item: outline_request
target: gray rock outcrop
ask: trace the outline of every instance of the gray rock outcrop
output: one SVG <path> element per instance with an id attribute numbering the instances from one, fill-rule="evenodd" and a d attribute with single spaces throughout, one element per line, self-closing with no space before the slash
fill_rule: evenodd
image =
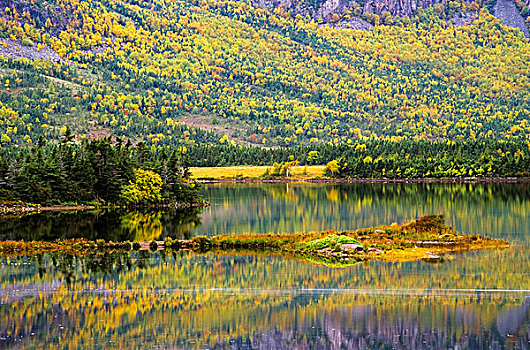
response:
<path id="1" fill-rule="evenodd" d="M 513 1 L 509 0 L 498 0 L 494 8 L 494 15 L 506 25 L 510 27 L 519 29 L 525 36 L 526 38 L 530 38 L 530 32 L 526 26 L 525 21 L 520 12 Z M 527 1 L 529 4 L 530 0 Z"/>

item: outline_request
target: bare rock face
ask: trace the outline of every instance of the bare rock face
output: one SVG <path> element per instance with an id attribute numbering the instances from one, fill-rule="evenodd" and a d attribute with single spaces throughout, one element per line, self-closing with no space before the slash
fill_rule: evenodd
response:
<path id="1" fill-rule="evenodd" d="M 340 247 L 342 250 L 347 252 L 354 251 L 362 251 L 363 249 L 363 245 L 357 244 L 348 243 L 344 244 L 341 244 Z"/>
<path id="2" fill-rule="evenodd" d="M 380 15 L 385 11 L 394 16 L 410 16 L 414 14 L 421 8 L 426 8 L 448 0 L 319 0 L 315 1 L 303 0 L 254 0 L 254 5 L 269 8 L 282 7 L 287 10 L 292 10 L 294 14 L 308 15 L 315 20 L 321 18 L 328 23 L 335 14 L 341 15 L 346 9 L 357 8 L 361 8 L 363 13 L 367 13 Z"/>
<path id="3" fill-rule="evenodd" d="M 442 2 L 438 0 L 422 0 L 418 5 L 418 1 L 414 0 L 367 0 L 365 3 L 363 8 L 365 13 L 371 13 L 381 15 L 384 11 L 388 12 L 394 16 L 408 16 L 412 15 L 418 11 L 418 7 L 423 7 L 432 6 L 428 3 L 434 2 L 435 3 Z"/>
<path id="4" fill-rule="evenodd" d="M 445 4 L 448 0 L 253 0 L 255 6 L 270 8 L 281 7 L 295 15 L 310 16 L 314 21 L 324 22 L 337 28 L 349 28 L 363 30 L 369 30 L 373 28 L 371 24 L 360 18 L 361 14 L 373 14 L 383 17 L 387 12 L 394 16 L 413 16 L 420 10 L 439 4 Z M 525 36 L 530 38 L 530 33 L 520 12 L 512 0 L 497 0 L 494 9 L 494 15 L 508 26 L 519 29 Z M 476 17 L 477 13 L 457 13 L 453 19 L 454 26 L 470 25 Z M 530 0 L 524 0 L 527 6 L 530 7 Z M 470 2 L 473 0 L 464 0 Z"/>
<path id="5" fill-rule="evenodd" d="M 509 0 L 498 0 L 494 8 L 494 15 L 506 25 L 510 27 L 519 29 L 525 36 L 526 38 L 530 38 L 530 32 L 526 26 L 525 21 L 520 12 L 513 1 Z"/>
<path id="6" fill-rule="evenodd" d="M 374 28 L 374 26 L 368 22 L 360 18 L 356 17 L 351 17 L 351 18 L 347 20 L 341 21 L 333 25 L 333 27 L 338 28 L 345 28 L 359 30 L 370 30 Z"/>
<path id="7" fill-rule="evenodd" d="M 18 42 L 8 39 L 0 39 L 0 56 L 16 59 L 21 58 L 25 58 L 31 60 L 39 59 L 44 60 L 49 60 L 54 62 L 65 61 L 54 51 L 48 47 L 37 48 L 37 45 L 29 46 L 25 46 Z"/>
<path id="8" fill-rule="evenodd" d="M 38 1 L 39 2 L 22 0 L 0 0 L 0 17 L 4 17 L 6 9 L 15 10 L 20 14 L 28 13 L 30 18 L 35 21 L 37 27 L 43 27 L 47 20 L 51 22 L 51 27 L 50 31 L 54 34 L 58 35 L 61 31 L 66 29 L 67 24 L 71 19 L 71 14 L 59 6 L 52 6 L 46 2 Z M 19 18 L 19 22 L 23 24 L 25 20 L 24 17 Z"/>
<path id="9" fill-rule="evenodd" d="M 327 21 L 331 20 L 334 13 L 341 14 L 345 8 L 349 7 L 351 1 L 345 0 L 328 0 L 323 2 L 320 8 L 317 12 L 317 16 L 322 18 Z"/>
<path id="10" fill-rule="evenodd" d="M 431 7 L 437 4 L 443 4 L 448 0 L 365 0 L 363 7 L 364 12 L 369 13 L 380 15 L 384 12 L 389 12 L 393 16 L 411 16 L 417 13 L 419 9 Z"/>

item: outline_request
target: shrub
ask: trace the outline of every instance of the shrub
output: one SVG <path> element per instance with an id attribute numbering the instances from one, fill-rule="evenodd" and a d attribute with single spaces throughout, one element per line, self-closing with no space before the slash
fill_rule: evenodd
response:
<path id="1" fill-rule="evenodd" d="M 151 242 L 149 246 L 150 250 L 154 252 L 158 250 L 158 243 L 154 240 L 152 241 Z"/>
<path id="2" fill-rule="evenodd" d="M 34 45 L 33 41 L 31 39 L 27 38 L 23 38 L 21 43 L 22 43 L 23 46 L 29 47 L 33 47 Z"/>

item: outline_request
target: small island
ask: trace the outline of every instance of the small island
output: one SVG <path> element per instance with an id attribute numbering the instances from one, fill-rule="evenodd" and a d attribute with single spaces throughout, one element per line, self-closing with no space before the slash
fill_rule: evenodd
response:
<path id="1" fill-rule="evenodd" d="M 59 240 L 53 242 L 35 241 L 31 242 L 19 241 L 8 241 L 0 242 L 0 257 L 40 254 L 48 252 L 76 255 L 94 254 L 115 251 L 144 250 L 171 252 L 181 250 L 188 250 L 200 254 L 210 252 L 217 254 L 244 254 L 277 255 L 298 260 L 335 267 L 352 265 L 362 261 L 377 260 L 388 262 L 401 262 L 419 260 L 431 262 L 441 262 L 450 258 L 450 254 L 476 250 L 508 248 L 510 244 L 504 240 L 489 238 L 477 235 L 462 235 L 446 225 L 443 215 L 426 215 L 410 223 L 401 225 L 395 224 L 373 228 L 366 228 L 349 231 L 336 232 L 332 230 L 317 232 L 286 234 L 259 234 L 199 236 L 189 240 L 174 240 L 168 237 L 162 241 L 140 242 L 108 242 L 103 240 L 91 241 L 83 239 Z"/>

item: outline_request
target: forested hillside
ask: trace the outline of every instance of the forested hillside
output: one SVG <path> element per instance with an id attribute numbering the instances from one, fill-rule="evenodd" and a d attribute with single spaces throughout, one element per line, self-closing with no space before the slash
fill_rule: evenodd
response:
<path id="1" fill-rule="evenodd" d="M 390 17 L 375 24 L 374 30 L 336 29 L 279 8 L 270 11 L 245 1 L 93 0 L 34 0 L 27 2 L 8 0 L 0 5 L 0 113 L 0 143 L 2 147 L 33 146 L 41 133 L 47 139 L 58 139 L 68 126 L 78 138 L 122 137 L 151 144 L 168 145 L 239 142 L 268 146 L 331 143 L 352 143 L 369 139 L 403 140 L 408 139 L 452 140 L 484 138 L 507 139 L 528 139 L 530 132 L 530 45 L 520 31 L 506 27 L 476 3 L 454 2 L 418 11 L 409 17 Z M 468 26 L 454 26 L 454 15 L 476 12 L 476 19 Z"/>

